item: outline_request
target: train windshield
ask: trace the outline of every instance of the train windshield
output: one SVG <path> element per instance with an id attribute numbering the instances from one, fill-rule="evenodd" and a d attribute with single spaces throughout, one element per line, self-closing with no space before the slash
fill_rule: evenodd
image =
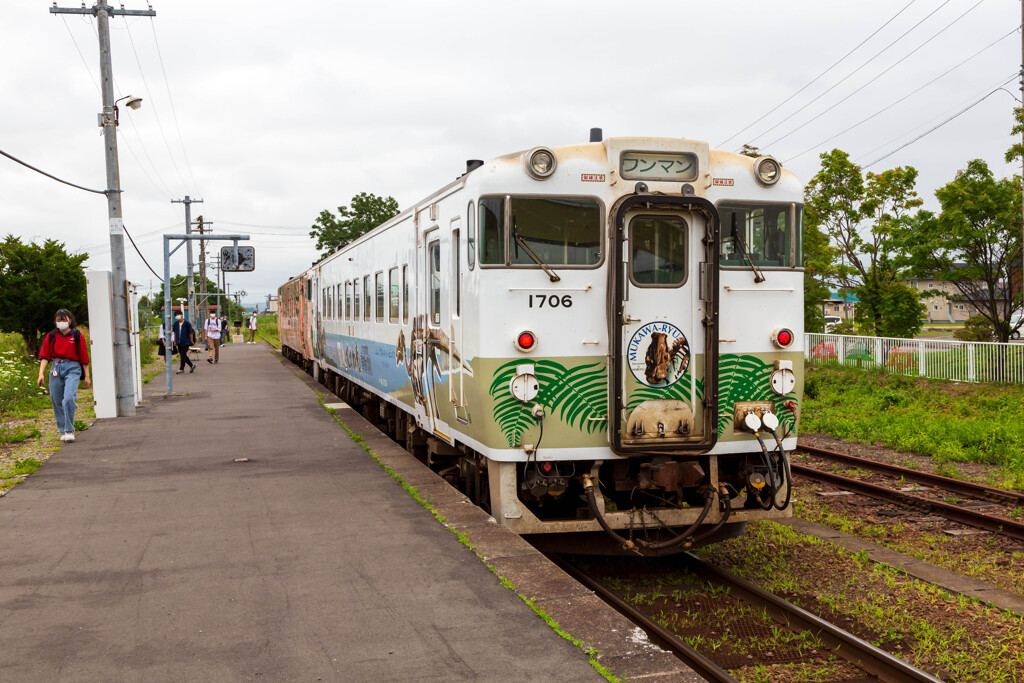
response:
<path id="1" fill-rule="evenodd" d="M 593 266 L 601 262 L 601 206 L 596 200 L 578 198 L 530 197 L 482 198 L 479 203 L 480 259 L 481 264 L 538 266 L 535 259 L 531 258 L 530 250 L 545 264 L 551 266 Z M 512 226 L 519 240 L 514 240 L 510 234 Z M 510 223 L 506 226 L 506 214 Z"/>
<path id="2" fill-rule="evenodd" d="M 802 265 L 802 234 L 803 206 L 794 204 L 729 203 L 718 207 L 721 219 L 721 247 L 720 266 L 749 266 L 744 250 L 758 267 L 796 267 Z"/>

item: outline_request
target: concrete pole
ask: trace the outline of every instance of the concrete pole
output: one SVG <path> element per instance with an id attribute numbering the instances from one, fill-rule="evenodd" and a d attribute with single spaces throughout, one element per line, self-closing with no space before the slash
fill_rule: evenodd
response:
<path id="1" fill-rule="evenodd" d="M 1019 272 L 1019 285 L 1024 296 L 1024 156 L 1022 156 L 1022 231 L 1021 254 L 1021 269 Z M 1021 37 L 1021 56 L 1022 62 L 1019 74 L 1020 78 L 1021 102 L 1022 112 L 1024 112 L 1024 30 L 1022 30 Z M 1021 18 L 1022 26 L 1024 26 L 1024 0 L 1021 1 Z M 1011 306 L 1013 293 L 1012 290 L 1012 266 L 1011 268 L 1011 280 L 1010 284 L 1011 294 Z M 1012 312 L 1007 312 L 1007 319 L 1011 318 Z M 1022 144 L 1024 144 L 1024 130 L 1022 130 Z"/>
<path id="2" fill-rule="evenodd" d="M 132 357 L 129 334 L 126 267 L 124 249 L 124 226 L 121 206 L 114 97 L 109 26 L 110 9 L 105 0 L 98 0 L 95 6 L 99 41 L 102 102 L 102 118 L 105 147 L 108 215 L 112 268 L 116 403 L 118 416 L 131 416 L 135 414 Z"/>
<path id="3" fill-rule="evenodd" d="M 199 267 L 201 284 L 204 292 L 208 291 L 206 273 L 205 246 L 205 240 L 200 239 Z M 205 322 L 207 318 L 208 306 L 208 297 L 207 296 L 201 309 L 201 314 L 199 318 L 202 322 L 201 328 L 205 326 Z M 200 235 L 204 234 L 204 221 L 203 216 L 198 216 L 198 231 Z M 202 335 L 205 339 L 205 330 Z M 197 335 L 200 333 L 197 328 Z"/>

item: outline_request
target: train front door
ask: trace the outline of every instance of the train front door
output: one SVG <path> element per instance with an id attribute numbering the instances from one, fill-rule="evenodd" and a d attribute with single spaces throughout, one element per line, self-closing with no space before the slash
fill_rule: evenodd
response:
<path id="1" fill-rule="evenodd" d="M 712 206 L 702 199 L 666 196 L 631 197 L 619 206 L 615 216 L 618 231 L 615 286 L 618 315 L 613 330 L 613 448 L 619 452 L 703 452 L 713 445 L 717 435 L 715 402 L 717 367 L 717 219 Z"/>

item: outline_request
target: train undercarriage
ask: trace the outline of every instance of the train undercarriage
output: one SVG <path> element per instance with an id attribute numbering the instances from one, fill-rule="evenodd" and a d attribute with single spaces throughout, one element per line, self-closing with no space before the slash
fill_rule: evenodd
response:
<path id="1" fill-rule="evenodd" d="M 324 371 L 285 346 L 282 353 L 401 446 L 504 525 L 548 548 L 581 553 L 662 555 L 687 550 L 740 535 L 747 521 L 790 516 L 787 459 L 779 442 L 777 455 L 766 448 L 759 454 L 682 456 L 646 455 L 607 460 L 499 462 L 488 459 L 466 445 L 453 446 L 421 429 L 413 416 L 333 371 Z"/>

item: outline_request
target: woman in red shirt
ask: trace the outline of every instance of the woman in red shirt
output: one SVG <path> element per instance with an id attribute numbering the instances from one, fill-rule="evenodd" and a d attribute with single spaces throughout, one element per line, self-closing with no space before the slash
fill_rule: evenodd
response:
<path id="1" fill-rule="evenodd" d="M 45 336 L 39 354 L 41 360 L 37 386 L 41 386 L 45 376 L 48 363 L 52 363 L 49 381 L 49 390 L 58 428 L 61 434 L 61 441 L 74 442 L 74 419 L 76 408 L 76 399 L 79 382 L 83 381 L 86 387 L 92 386 L 88 371 L 89 357 L 84 338 L 76 328 L 75 318 L 68 309 L 60 309 L 55 315 L 56 329 Z"/>

